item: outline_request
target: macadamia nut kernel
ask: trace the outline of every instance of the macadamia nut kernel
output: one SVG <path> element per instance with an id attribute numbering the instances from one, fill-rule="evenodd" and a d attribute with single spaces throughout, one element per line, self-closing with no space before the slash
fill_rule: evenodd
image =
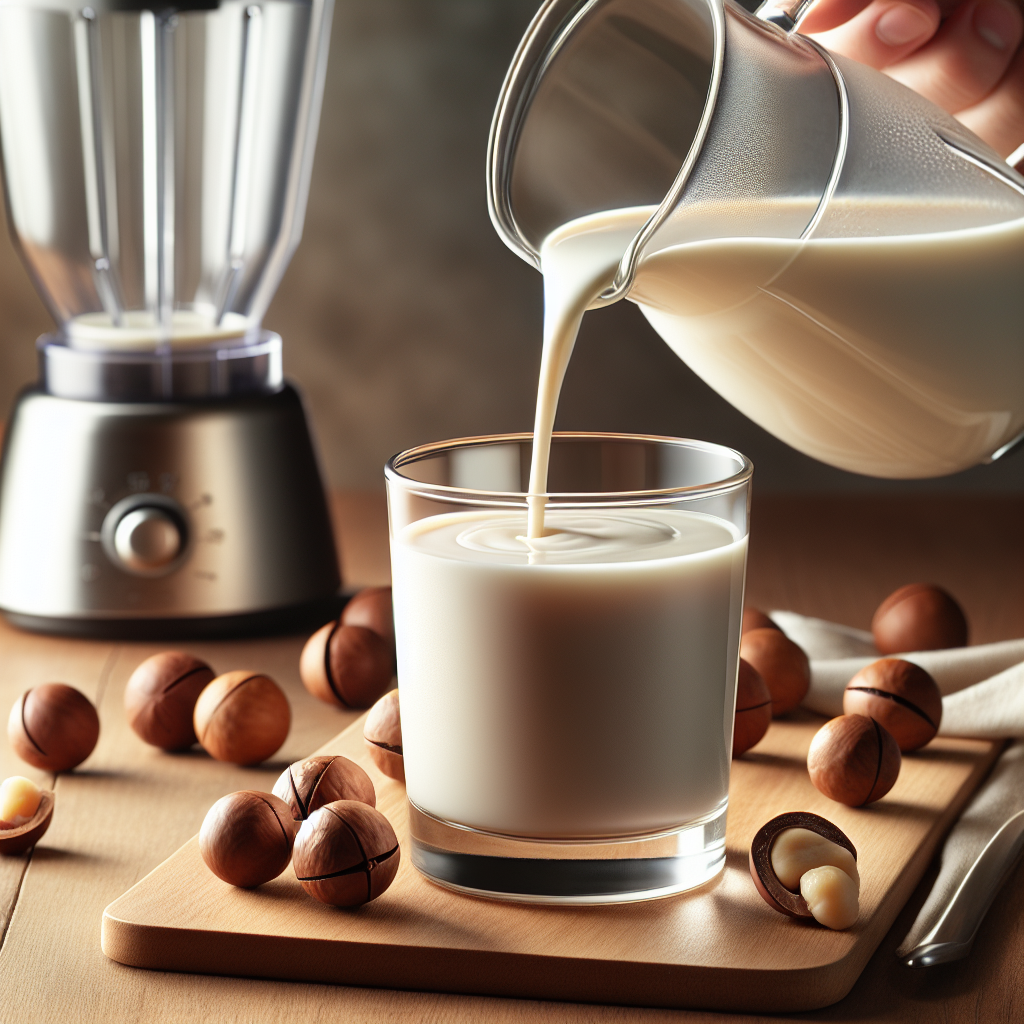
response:
<path id="1" fill-rule="evenodd" d="M 0 783 L 0 827 L 17 827 L 30 821 L 37 813 L 42 797 L 42 791 L 34 782 L 22 776 L 13 776 Z"/>
<path id="2" fill-rule="evenodd" d="M 48 829 L 52 818 L 54 806 L 54 792 L 40 789 L 33 781 L 23 777 L 15 776 L 5 780 L 0 786 L 0 855 L 14 855 L 22 853 L 35 845 Z"/>
<path id="3" fill-rule="evenodd" d="M 844 872 L 859 886 L 859 874 L 856 862 L 848 850 L 806 828 L 791 828 L 779 833 L 771 848 L 771 862 L 777 876 L 786 888 L 795 891 L 800 890 L 801 878 L 807 871 L 827 865 L 833 866 Z"/>
<path id="4" fill-rule="evenodd" d="M 800 879 L 800 893 L 807 903 L 815 920 L 830 929 L 842 930 L 854 925 L 859 915 L 859 885 L 846 872 L 829 863 L 805 872 Z"/>

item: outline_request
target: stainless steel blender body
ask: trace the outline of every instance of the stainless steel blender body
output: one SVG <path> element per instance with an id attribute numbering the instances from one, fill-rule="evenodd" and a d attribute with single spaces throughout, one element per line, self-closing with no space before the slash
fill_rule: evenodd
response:
<path id="1" fill-rule="evenodd" d="M 281 378 L 281 339 L 259 328 L 262 317 L 301 235 L 325 72 L 332 0 L 266 0 L 250 3 L 186 0 L 169 9 L 120 0 L 84 6 L 63 0 L 0 3 L 0 133 L 10 232 L 59 329 L 39 341 L 40 384 L 22 395 L 8 428 L 0 487 L 0 609 L 32 628 L 110 635 L 182 635 L 294 624 L 333 605 L 340 583 L 328 511 L 300 398 Z"/>

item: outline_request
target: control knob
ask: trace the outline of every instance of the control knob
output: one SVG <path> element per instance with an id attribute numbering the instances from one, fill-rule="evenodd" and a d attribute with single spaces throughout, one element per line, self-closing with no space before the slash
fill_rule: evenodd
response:
<path id="1" fill-rule="evenodd" d="M 137 575 L 161 575 L 172 567 L 185 548 L 186 537 L 183 519 L 173 509 L 162 504 L 138 503 L 127 509 L 114 508 L 108 515 L 103 530 L 106 550 L 111 559 L 119 568 Z"/>

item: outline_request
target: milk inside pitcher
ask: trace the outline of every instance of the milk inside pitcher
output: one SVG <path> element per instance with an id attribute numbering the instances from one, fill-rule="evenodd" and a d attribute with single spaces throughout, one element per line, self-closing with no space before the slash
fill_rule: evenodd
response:
<path id="1" fill-rule="evenodd" d="M 598 304 L 628 296 L 686 364 L 742 412 L 797 449 L 839 468 L 881 477 L 916 478 L 944 475 L 1001 456 L 1024 435 L 1024 308 L 1024 179 L 955 119 L 888 77 L 830 52 L 793 32 L 800 10 L 766 9 L 754 17 L 729 0 L 548 0 L 524 37 L 503 88 L 492 127 L 489 157 L 489 198 L 493 223 L 512 250 L 537 265 L 540 246 L 553 232 L 614 233 L 624 253 L 615 279 Z"/>

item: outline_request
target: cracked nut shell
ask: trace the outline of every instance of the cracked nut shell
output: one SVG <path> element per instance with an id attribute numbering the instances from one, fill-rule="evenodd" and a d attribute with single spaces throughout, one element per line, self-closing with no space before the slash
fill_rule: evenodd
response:
<path id="1" fill-rule="evenodd" d="M 79 765 L 92 753 L 98 740 L 100 725 L 96 709 L 83 693 L 63 683 L 46 683 L 26 691 L 12 708 L 8 724 L 8 736 L 12 748 L 21 759 L 39 769 L 55 772 L 67 771 Z"/>
<path id="2" fill-rule="evenodd" d="M 383 774 L 404 784 L 405 776 L 400 710 L 399 690 L 388 691 L 371 709 L 364 724 L 364 739 L 371 757 L 378 768 Z"/>
<path id="3" fill-rule="evenodd" d="M 52 791 L 44 790 L 40 792 L 40 804 L 32 818 L 20 825 L 10 828 L 0 828 L 0 854 L 5 855 L 19 854 L 34 846 L 50 827 L 54 806 L 54 795 Z"/>
<path id="4" fill-rule="evenodd" d="M 387 642 L 393 653 L 395 644 L 392 591 L 392 587 L 368 587 L 355 594 L 348 602 L 341 613 L 340 623 L 345 626 L 359 626 L 373 630 Z"/>
<path id="5" fill-rule="evenodd" d="M 957 601 L 946 591 L 935 585 L 917 583 L 903 586 L 891 594 L 880 604 L 873 617 L 871 627 L 875 645 L 881 654 L 887 654 L 964 647 L 968 640 L 968 624 L 963 611 Z"/>
<path id="6" fill-rule="evenodd" d="M 300 659 L 300 676 L 307 690 L 320 700 L 347 708 L 368 708 L 390 687 L 393 676 L 393 655 L 389 643 L 373 630 L 362 626 L 344 625 L 338 621 L 327 624 L 311 636 L 304 647 Z"/>
<path id="7" fill-rule="evenodd" d="M 372 780 L 358 764 L 342 756 L 317 756 L 291 764 L 281 775 L 275 784 L 273 793 L 289 806 L 293 818 L 297 821 L 303 820 L 323 805 L 340 800 L 355 800 L 373 807 L 377 804 Z"/>
<path id="8" fill-rule="evenodd" d="M 888 658 L 876 661 L 858 672 L 847 685 L 843 699 L 843 713 L 865 715 L 875 720 L 892 735 L 903 753 L 918 749 L 928 743 L 936 734 L 942 718 L 942 697 L 938 686 L 930 674 L 915 664 L 904 660 Z"/>
<path id="9" fill-rule="evenodd" d="M 855 808 L 876 801 L 885 795 L 896 782 L 901 766 L 901 757 L 898 745 L 890 733 L 872 719 L 857 713 L 834 718 L 821 727 L 812 739 L 807 758 L 808 771 L 812 782 L 823 794 L 836 801 Z"/>
<path id="10" fill-rule="evenodd" d="M 252 888 L 271 880 L 283 872 L 290 860 L 295 836 L 295 828 L 288 805 L 274 795 L 256 791 L 239 791 L 220 798 L 208 811 L 199 833 L 199 846 L 202 857 L 212 872 L 229 884 L 245 888 Z"/>
<path id="11" fill-rule="evenodd" d="M 772 864 L 771 857 L 772 846 L 780 833 L 793 828 L 802 828 L 814 832 L 829 841 L 848 850 L 856 861 L 857 852 L 852 842 L 838 827 L 821 816 L 808 812 L 790 812 L 775 817 L 759 829 L 752 842 L 748 860 L 750 873 L 757 891 L 770 906 L 781 913 L 797 918 L 813 918 L 811 911 L 801 894 L 785 887 L 779 879 Z"/>
<path id="12" fill-rule="evenodd" d="M 198 697 L 193 717 L 195 732 L 204 749 L 215 759 L 242 765 L 257 764 L 272 756 L 283 744 L 289 732 L 291 716 L 287 697 L 274 681 L 266 676 L 246 670 L 225 673 L 211 681 Z"/>
<path id="13" fill-rule="evenodd" d="M 807 694 L 810 684 L 810 663 L 804 651 L 777 628 L 755 628 L 741 637 L 740 657 L 749 662 L 759 673 L 768 687 L 772 700 L 772 716 L 776 717 L 796 707 Z"/>
<path id="14" fill-rule="evenodd" d="M 321 807 L 302 823 L 295 841 L 293 864 L 296 877 L 309 894 L 323 903 L 347 907 L 358 906 L 376 898 L 388 888 L 397 873 L 400 860 L 400 848 L 394 830 L 384 815 L 375 809 L 357 801 L 338 801 Z"/>
<path id="15" fill-rule="evenodd" d="M 738 676 L 736 706 L 732 751 L 732 757 L 736 758 L 755 745 L 765 735 L 771 722 L 772 714 L 771 696 L 767 686 L 758 672 L 747 661 L 740 659 Z"/>
<path id="16" fill-rule="evenodd" d="M 131 727 L 145 742 L 167 751 L 187 749 L 197 741 L 193 723 L 194 708 L 200 693 L 216 675 L 209 665 L 188 653 L 180 651 L 164 651 L 144 660 L 130 676 L 124 695 L 126 716 Z"/>

